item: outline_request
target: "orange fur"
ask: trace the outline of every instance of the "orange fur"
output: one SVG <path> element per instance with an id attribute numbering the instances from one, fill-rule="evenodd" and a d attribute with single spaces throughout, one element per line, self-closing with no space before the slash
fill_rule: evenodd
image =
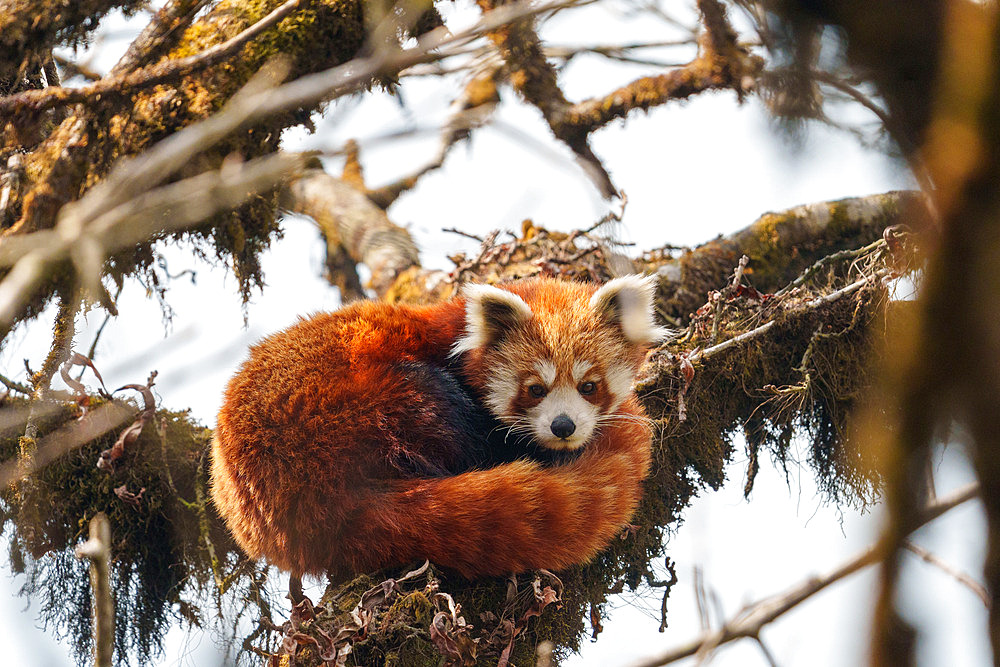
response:
<path id="1" fill-rule="evenodd" d="M 556 569 L 590 560 L 628 521 L 638 502 L 650 459 L 650 431 L 637 400 L 628 396 L 575 460 L 549 467 L 525 459 L 487 469 L 430 477 L 410 477 L 393 463 L 397 458 L 454 468 L 454 446 L 441 431 L 442 405 L 397 370 L 399 362 L 446 364 L 453 345 L 465 332 L 465 302 L 460 299 L 426 308 L 365 302 L 305 320 L 259 343 L 226 390 L 212 451 L 211 490 L 216 506 L 247 553 L 296 574 L 328 572 L 338 577 L 426 558 L 469 577 L 504 574 L 538 568 Z M 503 287 L 521 296 L 534 312 L 533 335 L 556 345 L 585 347 L 588 354 L 624 355 L 634 372 L 642 358 L 642 346 L 612 345 L 615 334 L 587 308 L 593 286 L 553 281 L 526 281 Z M 490 349 L 476 349 L 462 355 L 462 373 L 472 387 L 482 389 L 492 361 Z"/>

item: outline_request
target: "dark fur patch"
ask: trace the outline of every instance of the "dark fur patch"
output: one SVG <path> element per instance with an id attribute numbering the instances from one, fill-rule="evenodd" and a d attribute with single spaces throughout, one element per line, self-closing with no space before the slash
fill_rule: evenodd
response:
<path id="1" fill-rule="evenodd" d="M 440 430 L 432 435 L 434 439 L 451 445 L 446 453 L 444 465 L 438 465 L 422 457 L 414 457 L 399 451 L 394 457 L 392 463 L 400 472 L 412 477 L 440 477 L 476 469 L 486 469 L 526 458 L 544 465 L 556 465 L 576 459 L 580 451 L 556 451 L 539 444 L 531 437 L 515 433 L 480 403 L 469 386 L 462 382 L 455 369 L 422 362 L 407 362 L 396 365 L 405 375 L 406 380 L 420 387 L 430 404 L 440 406 L 439 415 Z"/>

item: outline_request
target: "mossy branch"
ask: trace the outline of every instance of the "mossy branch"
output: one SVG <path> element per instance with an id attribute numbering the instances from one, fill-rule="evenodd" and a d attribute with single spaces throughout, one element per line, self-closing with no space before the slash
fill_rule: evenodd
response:
<path id="1" fill-rule="evenodd" d="M 96 28 L 101 18 L 117 8 L 129 13 L 139 10 L 146 5 L 145 0 L 81 0 L 68 3 L 62 0 L 4 0 L 0 5 L 0 24 L 3 28 L 0 32 L 0 79 L 16 79 L 23 75 L 26 69 L 33 66 L 39 67 L 48 59 L 52 47 L 61 42 L 74 42 L 85 38 L 88 33 Z"/>
<path id="2" fill-rule="evenodd" d="M 166 83 L 175 83 L 184 77 L 211 66 L 233 56 L 265 31 L 271 28 L 300 7 L 305 0 L 288 0 L 266 16 L 229 40 L 210 47 L 204 51 L 184 58 L 166 59 L 157 64 L 117 75 L 111 75 L 91 84 L 73 88 L 51 86 L 38 90 L 31 90 L 0 98 L 0 124 L 21 114 L 36 114 L 60 106 L 97 101 L 111 95 L 131 94 Z"/>
<path id="3" fill-rule="evenodd" d="M 556 70 L 547 59 L 540 41 L 531 23 L 526 21 L 509 24 L 489 35 L 507 65 L 507 78 L 526 101 L 539 109 L 554 134 L 572 150 L 585 171 L 606 198 L 615 196 L 617 191 L 601 162 L 589 146 L 588 136 L 600 128 L 637 110 L 643 110 L 711 90 L 732 89 L 741 97 L 752 88 L 763 66 L 763 59 L 752 55 L 737 42 L 737 34 L 730 25 L 724 7 L 716 0 L 698 0 L 704 31 L 699 42 L 699 56 L 689 64 L 658 76 L 641 78 L 605 95 L 574 104 L 569 102 L 559 86 Z M 506 3 L 502 0 L 478 0 L 484 12 L 494 11 Z"/>
<path id="4" fill-rule="evenodd" d="M 110 75 L 116 76 L 140 67 L 166 54 L 181 38 L 184 32 L 190 25 L 198 12 L 206 6 L 210 0 L 169 0 L 157 11 L 148 25 L 129 46 L 126 52 L 111 70 Z"/>
<path id="5" fill-rule="evenodd" d="M 512 662 L 531 662 L 534 640 L 551 639 L 559 652 L 577 648 L 587 618 L 599 621 L 608 593 L 656 580 L 649 563 L 662 555 L 664 530 L 675 522 L 693 497 L 704 488 L 717 486 L 733 448 L 728 437 L 750 418 L 769 419 L 777 431 L 792 423 L 826 437 L 814 437 L 812 462 L 827 493 L 869 500 L 878 477 L 845 451 L 842 419 L 869 378 L 863 371 L 874 332 L 881 332 L 879 285 L 868 282 L 862 285 L 822 284 L 769 300 L 766 306 L 740 296 L 740 290 L 733 290 L 733 300 L 715 311 L 720 334 L 735 340 L 694 360 L 696 369 L 686 393 L 685 421 L 678 421 L 677 400 L 683 380 L 671 355 L 680 349 L 663 350 L 650 361 L 650 385 L 639 383 L 640 395 L 657 426 L 655 475 L 648 481 L 645 498 L 632 526 L 592 564 L 560 572 L 562 611 L 518 608 L 517 641 L 502 622 L 480 623 L 486 634 L 468 634 L 456 620 L 440 629 L 455 641 L 478 647 L 480 658 L 505 651 Z M 84 420 L 63 429 L 46 421 L 30 485 L 4 499 L 13 505 L 18 538 L 35 558 L 60 550 L 77 530 L 78 519 L 97 510 L 110 511 L 117 535 L 122 534 L 121 569 L 152 563 L 151 577 L 165 577 L 177 591 L 201 590 L 217 600 L 259 596 L 257 569 L 247 568 L 205 497 L 201 470 L 210 433 L 168 413 L 158 415 L 159 433 L 145 429 L 120 464 L 129 477 L 115 482 L 93 466 L 94 458 L 135 411 L 127 408 L 115 424 L 108 417 L 115 403 L 93 409 Z M 475 262 L 459 260 L 462 272 L 493 280 L 531 273 L 609 279 L 623 258 L 593 231 L 556 235 L 527 223 L 520 237 L 508 242 L 486 239 Z M 448 578 L 423 602 L 418 597 L 404 596 L 378 613 L 386 615 L 371 621 L 386 631 L 354 644 L 357 659 L 382 660 L 386 655 L 409 650 L 415 665 L 434 664 L 440 659 L 425 614 L 436 604 L 448 614 L 443 593 L 462 606 L 467 619 L 489 611 L 499 619 L 512 618 L 507 581 L 496 580 L 466 583 Z M 193 619 L 201 618 L 196 606 L 174 594 L 155 593 L 159 583 L 143 574 L 141 589 L 126 594 L 120 605 L 148 604 L 151 616 L 139 626 L 147 642 L 157 640 L 154 619 L 175 603 Z M 762 388 L 769 383 L 787 384 L 800 376 L 803 353 L 810 345 L 812 381 L 838 387 L 837 392 L 818 392 L 802 400 L 795 411 L 786 411 Z M 363 592 L 396 573 L 378 573 L 330 590 L 323 622 L 342 623 Z M 413 243 L 361 192 L 337 180 L 369 213 L 370 233 L 399 234 L 404 246 Z M 174 556 L 164 559 L 148 551 L 149 543 L 162 544 L 157 520 L 181 530 L 181 539 L 171 544 Z M 551 599 L 529 577 L 518 582 L 528 599 Z M 304 176 L 322 191 L 336 180 L 319 171 Z M 759 442 L 779 455 L 788 444 L 777 437 L 760 437 Z M 0 467 L 0 483 L 19 480 L 17 468 Z M 39 508 L 59 507 L 57 514 L 36 525 Z M 844 334 L 813 340 L 819 326 Z M 356 241 L 366 235 L 363 223 L 345 236 Z M 721 386 L 737 388 L 723 397 L 705 388 Z M 88 496 L 73 490 L 67 478 L 86 486 Z M 151 502 L 149 513 L 135 513 L 134 504 Z M 395 290 L 408 272 L 419 269 L 415 263 L 396 277 Z M 340 205 L 321 202 L 321 216 Z M 90 433 L 80 430 L 99 423 L 106 426 Z M 337 634 L 334 628 L 319 624 L 317 628 Z M 851 224 L 838 229 L 850 237 Z M 268 609 L 266 598 L 254 608 Z M 355 251 L 364 258 L 363 243 Z M 762 318 L 773 323 L 761 329 Z"/>
<path id="6" fill-rule="evenodd" d="M 737 42 L 737 35 L 730 25 L 724 7 L 715 0 L 699 0 L 698 6 L 701 13 L 704 31 L 699 41 L 700 51 L 698 57 L 690 63 L 658 76 L 640 78 L 604 96 L 582 101 L 563 110 L 557 123 L 567 133 L 589 133 L 636 110 L 644 110 L 676 100 L 682 100 L 710 90 L 732 89 L 741 97 L 753 88 L 764 64 L 763 59 L 752 55 Z"/>
<path id="7" fill-rule="evenodd" d="M 750 258 L 747 278 L 754 287 L 763 292 L 777 291 L 793 282 L 811 265 L 829 266 L 830 260 L 824 259 L 840 251 L 853 252 L 880 239 L 886 227 L 901 222 L 918 231 L 929 228 L 925 197 L 917 192 L 899 191 L 805 205 L 763 215 L 747 227 L 689 250 L 669 248 L 645 253 L 641 262 L 646 271 L 655 271 L 660 278 L 663 315 L 677 324 L 686 323 L 692 313 L 704 302 L 707 292 L 719 288 L 744 254 Z"/>

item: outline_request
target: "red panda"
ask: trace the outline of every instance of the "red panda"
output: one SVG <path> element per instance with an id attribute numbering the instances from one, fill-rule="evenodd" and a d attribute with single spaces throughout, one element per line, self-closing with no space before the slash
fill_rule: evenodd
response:
<path id="1" fill-rule="evenodd" d="M 470 578 L 563 567 L 590 560 L 628 521 L 638 502 L 650 460 L 651 430 L 630 386 L 648 348 L 666 334 L 653 320 L 653 280 L 628 275 L 600 287 L 548 279 L 523 280 L 498 287 L 468 285 L 459 299 L 428 307 L 365 302 L 305 319 L 257 344 L 226 389 L 212 446 L 211 496 L 238 542 L 252 558 L 263 557 L 295 576 L 325 572 L 337 578 L 425 559 Z M 573 452 L 571 458 L 546 460 L 546 452 Z"/>

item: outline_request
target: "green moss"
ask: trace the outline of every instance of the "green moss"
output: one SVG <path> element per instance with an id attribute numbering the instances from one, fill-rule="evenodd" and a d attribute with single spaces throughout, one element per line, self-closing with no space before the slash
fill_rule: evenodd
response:
<path id="1" fill-rule="evenodd" d="M 101 103 L 90 105 L 76 124 L 68 121 L 26 156 L 24 199 L 13 203 L 21 215 L 23 232 L 52 226 L 59 208 L 99 182 L 120 159 L 141 153 L 160 140 L 218 111 L 267 62 L 278 55 L 291 59 L 291 71 L 301 75 L 328 69 L 351 59 L 364 42 L 365 30 L 361 0 L 314 0 L 248 44 L 239 54 L 211 67 L 193 73 L 175 84 L 166 84 L 125 96 L 108 95 Z M 173 239 L 193 242 L 196 253 L 233 269 L 244 303 L 264 282 L 259 256 L 280 234 L 276 193 L 270 192 L 253 198 L 235 210 L 217 215 L 195 229 L 173 235 Z M 283 3 L 279 0 L 222 0 L 189 27 L 169 57 L 176 58 L 197 54 L 240 33 Z M 234 133 L 191 161 L 175 178 L 183 178 L 217 168 L 227 156 L 236 154 L 247 160 L 277 151 L 284 128 L 310 123 L 310 115 L 319 106 L 286 113 Z M 151 245 L 147 243 L 118 253 L 109 263 L 111 276 L 116 282 L 137 275 L 148 284 L 155 281 Z M 52 290 L 42 290 L 23 317 L 28 318 L 41 311 L 52 296 Z"/>
<path id="2" fill-rule="evenodd" d="M 206 615 L 199 612 L 200 597 L 214 589 L 215 576 L 237 570 L 244 559 L 221 523 L 208 508 L 209 524 L 199 522 L 205 496 L 204 460 L 211 432 L 190 420 L 185 412 L 160 411 L 111 473 L 95 467 L 101 451 L 111 447 L 123 426 L 59 458 L 27 479 L 0 492 L 1 517 L 14 528 L 9 559 L 13 569 L 27 574 L 21 593 L 37 599 L 41 622 L 58 636 L 69 638 L 79 663 L 91 661 L 90 594 L 85 564 L 74 557 L 73 548 L 86 538 L 88 521 L 99 511 L 109 516 L 113 539 L 113 588 L 117 616 L 115 654 L 119 664 L 146 664 L 157 651 L 165 631 L 177 620 L 193 621 Z M 78 418 L 74 406 L 66 406 L 38 421 L 40 443 L 50 433 Z M 0 439 L 0 461 L 18 455 L 19 438 L 12 434 Z M 213 563 L 208 547 L 210 541 L 217 560 Z M 14 400 L 15 410 L 23 404 Z M 186 615 L 174 609 L 187 609 Z"/>
<path id="3" fill-rule="evenodd" d="M 388 619 L 401 618 L 412 618 L 415 623 L 421 626 L 428 626 L 432 620 L 434 608 L 424 591 L 416 591 L 402 597 L 392 605 L 387 613 Z"/>

